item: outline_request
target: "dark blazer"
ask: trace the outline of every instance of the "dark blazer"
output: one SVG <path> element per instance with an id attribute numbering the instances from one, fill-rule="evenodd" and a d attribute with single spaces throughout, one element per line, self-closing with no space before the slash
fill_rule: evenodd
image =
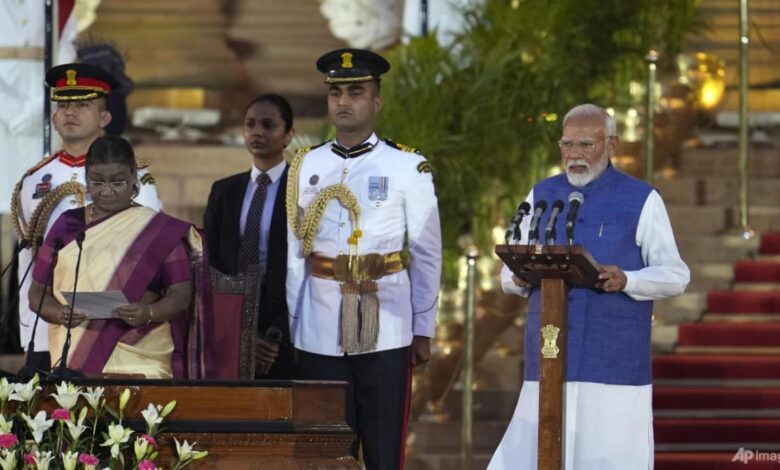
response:
<path id="1" fill-rule="evenodd" d="M 240 229 L 240 215 L 244 197 L 251 172 L 245 172 L 216 181 L 212 186 L 204 216 L 204 225 L 209 253 L 210 265 L 223 273 L 230 275 L 238 275 L 239 263 L 238 257 L 241 242 Z M 285 343 L 290 339 L 286 299 L 287 237 L 287 225 L 285 203 L 288 168 L 285 168 L 275 200 L 269 234 L 265 283 L 259 319 L 259 326 L 261 335 L 272 324 L 283 330 Z"/>

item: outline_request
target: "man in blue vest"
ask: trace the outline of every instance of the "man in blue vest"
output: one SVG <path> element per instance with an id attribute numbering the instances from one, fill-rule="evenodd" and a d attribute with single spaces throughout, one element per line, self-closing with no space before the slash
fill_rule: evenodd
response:
<path id="1" fill-rule="evenodd" d="M 563 120 L 563 134 L 559 144 L 565 172 L 537 183 L 527 197 L 527 202 L 566 200 L 574 190 L 585 196 L 576 221 L 576 243 L 584 246 L 601 265 L 600 282 L 595 289 L 574 288 L 569 291 L 565 401 L 565 460 L 567 469 L 594 468 L 650 469 L 653 464 L 651 341 L 652 300 L 681 294 L 690 280 L 689 269 L 680 257 L 666 210 L 660 195 L 649 185 L 615 169 L 609 161 L 617 146 L 616 123 L 603 109 L 590 103 L 570 109 Z M 501 280 L 505 292 L 529 297 L 525 342 L 525 361 L 524 382 L 512 421 L 490 463 L 489 470 L 512 469 L 536 469 L 539 391 L 540 289 L 528 285 L 504 267 Z M 560 217 L 557 224 L 557 233 L 565 233 L 564 218 Z M 524 221 L 522 233 L 528 233 L 529 221 Z M 547 223 L 543 216 L 540 227 Z"/>

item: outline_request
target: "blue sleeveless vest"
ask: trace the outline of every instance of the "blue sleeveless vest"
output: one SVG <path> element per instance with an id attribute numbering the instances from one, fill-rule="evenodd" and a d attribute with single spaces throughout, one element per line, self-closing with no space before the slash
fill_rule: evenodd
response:
<path id="1" fill-rule="evenodd" d="M 625 385 L 643 385 L 651 383 L 651 327 L 652 301 L 634 301 L 624 293 L 607 293 L 593 289 L 572 288 L 569 293 L 568 306 L 567 367 L 565 380 Z M 534 201 L 546 200 L 549 208 L 558 198 L 566 203 L 566 207 L 556 223 L 557 243 L 565 244 L 565 220 L 568 209 L 568 196 L 573 191 L 580 191 L 584 196 L 575 228 L 574 244 L 583 245 L 598 263 L 616 265 L 626 272 L 644 268 L 640 249 L 636 243 L 636 233 L 640 214 L 652 187 L 641 181 L 617 171 L 610 164 L 601 176 L 584 187 L 575 187 L 569 184 L 564 173 L 544 180 L 534 186 Z M 530 293 L 525 338 L 525 380 L 539 381 L 540 339 L 540 288 L 533 288 Z M 547 222 L 549 209 L 540 224 L 542 231 Z"/>

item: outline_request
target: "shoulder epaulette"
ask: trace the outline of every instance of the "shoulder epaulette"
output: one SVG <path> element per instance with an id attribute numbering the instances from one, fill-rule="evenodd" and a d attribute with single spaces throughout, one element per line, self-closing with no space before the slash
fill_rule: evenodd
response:
<path id="1" fill-rule="evenodd" d="M 296 151 L 296 156 L 304 154 L 309 152 L 310 151 L 322 146 L 329 142 L 328 140 L 327 140 L 312 146 L 307 146 L 299 148 Z"/>
<path id="2" fill-rule="evenodd" d="M 150 164 L 148 161 L 140 159 L 138 159 L 137 162 L 137 169 L 139 170 L 147 168 Z"/>
<path id="3" fill-rule="evenodd" d="M 398 143 L 394 142 L 389 139 L 383 139 L 390 147 L 406 152 L 410 153 L 414 153 L 422 155 L 422 152 L 418 149 Z"/>
<path id="4" fill-rule="evenodd" d="M 47 158 L 43 159 L 31 168 L 27 170 L 24 176 L 28 176 L 35 172 L 39 169 L 58 157 L 58 153 L 54 153 L 56 154 L 50 156 Z"/>

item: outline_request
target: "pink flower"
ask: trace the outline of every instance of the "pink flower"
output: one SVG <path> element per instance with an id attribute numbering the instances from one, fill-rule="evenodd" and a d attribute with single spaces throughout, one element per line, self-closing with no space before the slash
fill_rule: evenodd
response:
<path id="1" fill-rule="evenodd" d="M 142 434 L 139 438 L 143 439 L 148 442 L 148 443 L 153 449 L 157 449 L 157 443 L 155 439 L 153 437 L 146 434 Z"/>
<path id="2" fill-rule="evenodd" d="M 70 412 L 68 409 L 64 408 L 56 408 L 52 413 L 52 419 L 62 421 L 66 421 L 70 420 Z"/>
<path id="3" fill-rule="evenodd" d="M 0 435 L 0 448 L 7 449 L 13 447 L 19 442 L 15 434 L 11 433 L 4 433 Z"/>
<path id="4" fill-rule="evenodd" d="M 84 453 L 82 453 L 79 457 L 79 462 L 86 466 L 95 466 L 99 464 L 99 459 L 93 455 Z"/>
<path id="5" fill-rule="evenodd" d="M 24 459 L 26 465 L 28 465 L 32 466 L 36 464 L 36 460 L 35 455 L 27 453 L 29 454 L 24 454 L 23 460 Z"/>
<path id="6" fill-rule="evenodd" d="M 156 470 L 157 468 L 156 464 L 152 461 L 148 460 L 143 460 L 139 462 L 138 466 L 138 470 Z"/>

